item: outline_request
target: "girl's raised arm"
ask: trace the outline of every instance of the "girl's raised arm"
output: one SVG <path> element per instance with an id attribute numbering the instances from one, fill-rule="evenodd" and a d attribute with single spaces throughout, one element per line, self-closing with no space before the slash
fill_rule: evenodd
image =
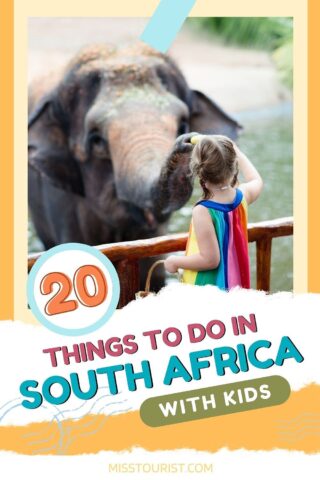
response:
<path id="1" fill-rule="evenodd" d="M 243 193 L 245 197 L 248 204 L 253 203 L 259 196 L 263 188 L 263 181 L 259 173 L 252 163 L 244 153 L 234 144 L 235 150 L 236 150 L 239 167 L 239 169 L 242 174 L 244 178 L 245 182 L 239 185 L 239 188 Z"/>

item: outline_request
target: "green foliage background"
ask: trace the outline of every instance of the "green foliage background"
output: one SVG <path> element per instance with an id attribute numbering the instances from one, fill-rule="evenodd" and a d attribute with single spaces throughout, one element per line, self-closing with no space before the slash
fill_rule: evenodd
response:
<path id="1" fill-rule="evenodd" d="M 191 27 L 205 31 L 228 44 L 238 45 L 270 51 L 279 71 L 282 80 L 288 87 L 292 88 L 293 66 L 293 19 L 290 17 L 209 17 L 201 18 L 189 18 L 188 23 Z"/>

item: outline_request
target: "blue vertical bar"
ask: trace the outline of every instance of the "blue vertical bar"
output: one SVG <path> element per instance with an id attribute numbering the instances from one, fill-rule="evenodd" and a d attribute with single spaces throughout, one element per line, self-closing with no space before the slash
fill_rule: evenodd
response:
<path id="1" fill-rule="evenodd" d="M 161 0 L 156 10 L 147 25 L 143 33 L 140 38 L 146 43 L 163 53 L 166 53 L 183 24 L 189 13 L 197 0 Z"/>

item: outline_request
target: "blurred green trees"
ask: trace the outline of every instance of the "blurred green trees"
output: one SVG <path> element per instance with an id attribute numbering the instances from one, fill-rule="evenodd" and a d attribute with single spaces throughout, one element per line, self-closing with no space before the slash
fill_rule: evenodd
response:
<path id="1" fill-rule="evenodd" d="M 268 50 L 272 52 L 273 58 L 279 70 L 280 76 L 287 86 L 292 87 L 293 62 L 292 56 L 293 52 L 293 19 L 289 17 L 207 17 L 190 18 L 188 24 L 198 29 L 204 30 L 221 39 L 226 43 L 231 44 L 247 46 L 253 48 Z"/>

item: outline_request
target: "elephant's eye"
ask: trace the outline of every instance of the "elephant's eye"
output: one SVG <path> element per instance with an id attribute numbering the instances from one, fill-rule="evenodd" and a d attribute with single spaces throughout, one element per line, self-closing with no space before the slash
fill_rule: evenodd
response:
<path id="1" fill-rule="evenodd" d="M 178 136 L 185 134 L 189 132 L 189 125 L 187 121 L 188 120 L 181 120 L 178 128 L 177 135 Z"/>
<path id="2" fill-rule="evenodd" d="M 105 139 L 101 136 L 97 130 L 92 130 L 89 135 L 88 140 L 89 147 L 90 151 L 93 151 L 97 153 L 104 153 L 106 149 L 106 143 Z"/>
<path id="3" fill-rule="evenodd" d="M 101 136 L 97 131 L 91 131 L 89 135 L 89 141 L 91 146 L 98 146 L 105 143 L 104 139 Z"/>

